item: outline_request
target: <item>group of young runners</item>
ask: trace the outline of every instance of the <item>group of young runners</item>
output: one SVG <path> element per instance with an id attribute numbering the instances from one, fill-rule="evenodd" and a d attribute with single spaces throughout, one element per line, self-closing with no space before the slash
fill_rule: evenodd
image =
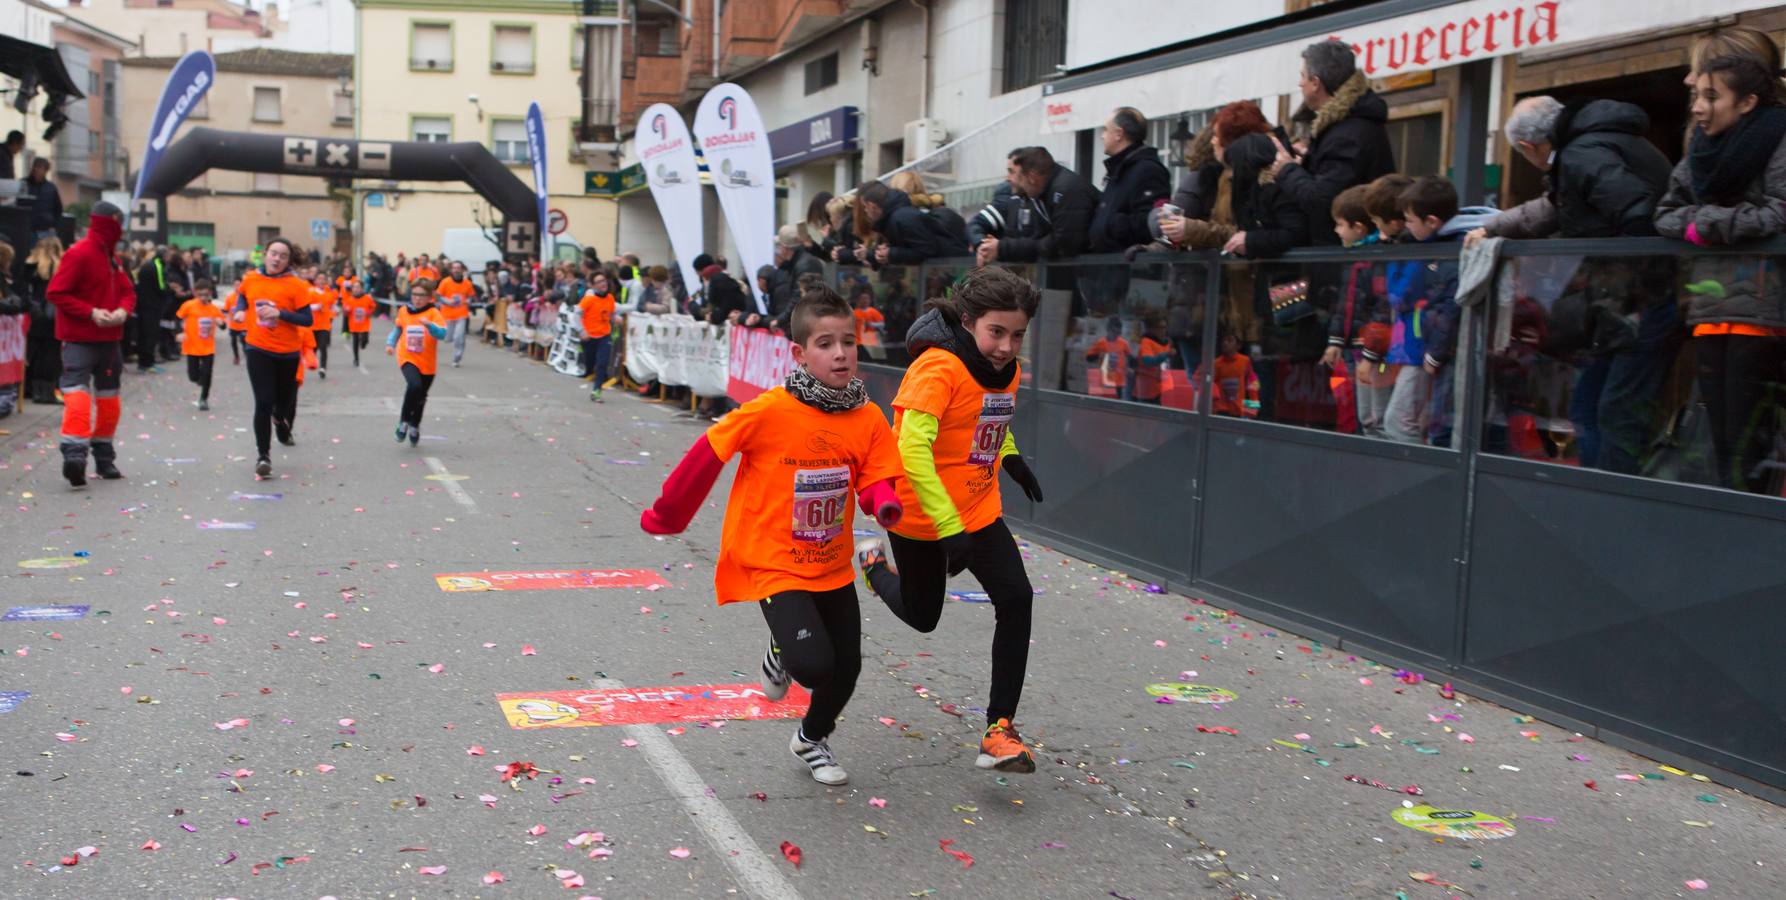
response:
<path id="1" fill-rule="evenodd" d="M 666 481 L 660 497 L 641 516 L 641 529 L 657 535 L 684 531 L 733 454 L 742 457 L 725 512 L 715 583 L 718 604 L 756 602 L 772 636 L 761 666 L 764 693 L 778 701 L 794 679 L 811 692 L 811 704 L 790 742 L 790 750 L 821 784 L 838 785 L 849 779 L 827 741 L 861 674 L 861 625 L 852 556 L 870 589 L 900 620 L 921 632 L 935 631 L 941 616 L 949 577 L 969 570 L 986 590 L 995 612 L 990 688 L 977 767 L 1010 772 L 1034 772 L 1035 760 L 1013 724 L 1027 666 L 1033 592 L 1014 538 L 1003 522 L 998 472 L 1007 473 L 1037 503 L 1043 494 L 1009 433 L 1021 371 L 1017 356 L 1041 295 L 1030 282 L 998 266 L 973 269 L 945 297 L 933 300 L 907 336 L 914 358 L 893 401 L 893 426 L 871 405 L 857 371 L 858 338 L 853 310 L 836 292 L 822 286 L 804 290 L 790 317 L 793 369 L 787 380 L 719 420 L 694 444 Z M 854 544 L 852 494 L 856 504 L 890 533 L 885 545 L 876 537 Z"/>

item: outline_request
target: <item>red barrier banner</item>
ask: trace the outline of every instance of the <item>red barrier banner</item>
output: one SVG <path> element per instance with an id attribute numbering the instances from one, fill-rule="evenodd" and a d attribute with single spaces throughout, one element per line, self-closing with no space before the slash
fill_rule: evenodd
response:
<path id="1" fill-rule="evenodd" d="M 670 584 L 655 571 L 638 569 L 592 569 L 576 570 L 446 573 L 433 576 L 442 592 L 467 592 L 666 587 Z"/>
<path id="2" fill-rule="evenodd" d="M 27 334 L 30 316 L 26 315 L 0 317 L 0 385 L 7 385 L 23 381 L 27 348 Z"/>
<path id="3" fill-rule="evenodd" d="M 525 693 L 500 693 L 495 695 L 511 728 L 524 730 L 558 728 L 732 720 L 801 718 L 810 704 L 810 694 L 797 683 L 790 684 L 788 693 L 780 702 L 767 700 L 759 683 L 745 683 Z"/>
<path id="4" fill-rule="evenodd" d="M 730 331 L 730 351 L 728 359 L 728 397 L 738 403 L 745 403 L 766 391 L 782 384 L 794 366 L 791 353 L 791 343 L 787 338 L 762 329 L 748 329 L 733 325 Z"/>

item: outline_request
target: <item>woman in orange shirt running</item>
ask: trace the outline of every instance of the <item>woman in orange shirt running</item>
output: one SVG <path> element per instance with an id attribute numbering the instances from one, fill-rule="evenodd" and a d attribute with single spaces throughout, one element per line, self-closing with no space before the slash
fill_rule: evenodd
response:
<path id="1" fill-rule="evenodd" d="M 283 446 L 294 446 L 292 424 L 295 418 L 298 387 L 297 376 L 303 344 L 300 332 L 309 332 L 312 322 L 310 285 L 292 272 L 293 244 L 288 238 L 278 237 L 268 243 L 264 251 L 262 268 L 248 272 L 238 288 L 237 310 L 247 313 L 247 370 L 254 398 L 253 427 L 257 449 L 256 474 L 263 479 L 271 476 L 270 445 L 274 430 Z"/>
<path id="2" fill-rule="evenodd" d="M 434 284 L 424 279 L 411 284 L 408 305 L 398 310 L 394 327 L 387 336 L 386 353 L 397 357 L 406 387 L 395 438 L 399 444 L 407 438 L 412 446 L 419 444 L 421 419 L 427 396 L 436 375 L 438 342 L 448 337 L 448 324 L 434 304 Z"/>
<path id="3" fill-rule="evenodd" d="M 870 588 L 896 616 L 922 633 L 934 631 L 940 619 L 948 577 L 970 570 L 986 591 L 995 610 L 990 692 L 977 767 L 1012 772 L 1034 772 L 1034 758 L 1012 725 L 1024 681 L 1031 628 L 1033 592 L 1014 538 L 1002 518 L 999 474 L 1001 467 L 1033 502 L 1042 502 L 1042 492 L 1009 433 L 1020 376 L 1017 355 L 1041 295 L 1029 281 L 999 266 L 972 269 L 947 295 L 933 299 L 908 334 L 908 347 L 915 356 L 894 399 L 894 427 L 907 477 L 898 485 L 905 515 L 888 537 L 896 570 L 889 567 L 879 538 L 860 542 L 856 554 Z"/>
<path id="4" fill-rule="evenodd" d="M 902 509 L 894 485 L 900 466 L 884 416 L 870 403 L 858 377 L 852 311 L 836 293 L 822 286 L 801 296 L 790 317 L 795 367 L 784 385 L 765 392 L 708 429 L 665 482 L 662 495 L 641 517 L 641 528 L 656 535 L 683 532 L 734 452 L 742 457 L 727 505 L 715 581 L 718 603 L 757 602 L 771 630 L 771 644 L 762 664 L 764 695 L 779 702 L 793 679 L 812 690 L 811 702 L 789 748 L 821 785 L 841 785 L 849 780 L 827 743 L 861 670 L 861 620 L 850 564 L 851 494 L 886 527 L 898 521 Z"/>

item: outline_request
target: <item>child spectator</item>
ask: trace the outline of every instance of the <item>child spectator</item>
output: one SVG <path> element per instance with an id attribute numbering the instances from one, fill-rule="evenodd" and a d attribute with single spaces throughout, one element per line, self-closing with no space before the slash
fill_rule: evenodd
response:
<path id="1" fill-rule="evenodd" d="M 1415 278 L 1408 283 L 1413 290 L 1403 295 L 1403 304 L 1417 310 L 1417 329 L 1421 331 L 1424 344 L 1422 368 L 1431 381 L 1431 399 L 1427 414 L 1427 434 L 1433 446 L 1450 447 L 1452 434 L 1452 401 L 1457 324 L 1461 313 L 1455 298 L 1458 279 L 1457 254 L 1454 250 L 1435 260 L 1421 262 Z M 1455 188 L 1446 178 L 1424 175 L 1402 192 L 1400 201 L 1410 242 L 1431 243 L 1460 240 L 1471 227 L 1458 217 L 1458 196 Z"/>
<path id="2" fill-rule="evenodd" d="M 228 315 L 214 303 L 212 283 L 204 278 L 194 283 L 194 297 L 184 302 L 174 315 L 182 322 L 182 354 L 186 357 L 189 381 L 199 386 L 200 394 L 196 406 L 201 411 L 209 411 L 208 397 L 212 383 L 215 354 L 215 337 L 221 331 L 227 330 Z"/>
<path id="3" fill-rule="evenodd" d="M 1133 398 L 1138 402 L 1157 405 L 1162 402 L 1162 370 L 1174 354 L 1167 332 L 1166 315 L 1161 309 L 1154 308 L 1146 311 L 1143 316 L 1144 334 L 1139 343 Z"/>
<path id="4" fill-rule="evenodd" d="M 882 335 L 886 328 L 885 316 L 871 305 L 874 298 L 872 288 L 865 284 L 858 284 L 852 289 L 851 296 L 858 348 L 870 348 L 870 355 L 879 358 L 884 355 L 881 351 L 883 344 Z"/>
<path id="5" fill-rule="evenodd" d="M 1220 353 L 1216 359 L 1211 391 L 1211 409 L 1214 414 L 1256 419 L 1260 412 L 1259 381 L 1248 356 L 1240 353 L 1240 338 L 1232 331 L 1224 330 L 1220 337 Z M 1193 381 L 1201 383 L 1202 368 L 1193 377 Z"/>
<path id="6" fill-rule="evenodd" d="M 1345 265 L 1340 280 L 1340 294 L 1329 321 L 1328 346 L 1321 360 L 1331 371 L 1330 381 L 1336 400 L 1338 430 L 1344 433 L 1360 433 L 1370 437 L 1383 437 L 1383 419 L 1393 382 L 1380 386 L 1376 380 L 1359 376 L 1369 361 L 1380 362 L 1387 347 L 1387 324 L 1373 323 L 1372 263 L 1360 261 Z M 1366 202 L 1370 187 L 1358 184 L 1339 193 L 1330 208 L 1334 231 L 1346 249 L 1378 244 L 1381 235 L 1372 225 Z"/>
<path id="7" fill-rule="evenodd" d="M 1364 203 L 1371 222 L 1378 234 L 1381 242 L 1387 244 L 1401 243 L 1404 239 L 1403 217 L 1399 203 L 1400 194 L 1413 183 L 1414 179 L 1403 174 L 1393 173 L 1379 177 L 1367 185 Z"/>
<path id="8" fill-rule="evenodd" d="M 1085 360 L 1093 365 L 1093 370 L 1087 373 L 1088 392 L 1096 396 L 1113 396 L 1122 399 L 1129 399 L 1128 380 L 1128 363 L 1132 353 L 1131 346 L 1122 335 L 1122 320 L 1117 316 L 1110 316 L 1106 323 L 1106 336 L 1093 343 L 1086 351 Z"/>

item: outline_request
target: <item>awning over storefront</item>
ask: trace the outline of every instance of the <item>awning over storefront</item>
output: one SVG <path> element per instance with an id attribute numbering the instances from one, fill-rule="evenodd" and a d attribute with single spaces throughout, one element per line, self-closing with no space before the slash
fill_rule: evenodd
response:
<path id="1" fill-rule="evenodd" d="M 1335 16 L 1296 22 L 1079 75 L 1045 85 L 1042 130 L 1048 134 L 1095 128 L 1118 106 L 1134 106 L 1151 115 L 1209 108 L 1239 99 L 1254 99 L 1296 92 L 1303 50 L 1310 43 L 1331 36 L 1350 42 L 1367 77 L 1378 78 L 1474 62 L 1532 50 L 1644 32 L 1777 5 L 1779 0 L 1549 0 L 1538 2 L 1503 0 L 1428 3 L 1416 1 L 1355 7 Z M 1399 11 L 1404 13 L 1370 21 L 1369 15 Z"/>
<path id="2" fill-rule="evenodd" d="M 854 152 L 859 146 L 857 108 L 850 106 L 843 106 L 770 132 L 769 138 L 774 167 L 777 171 L 843 153 Z"/>

